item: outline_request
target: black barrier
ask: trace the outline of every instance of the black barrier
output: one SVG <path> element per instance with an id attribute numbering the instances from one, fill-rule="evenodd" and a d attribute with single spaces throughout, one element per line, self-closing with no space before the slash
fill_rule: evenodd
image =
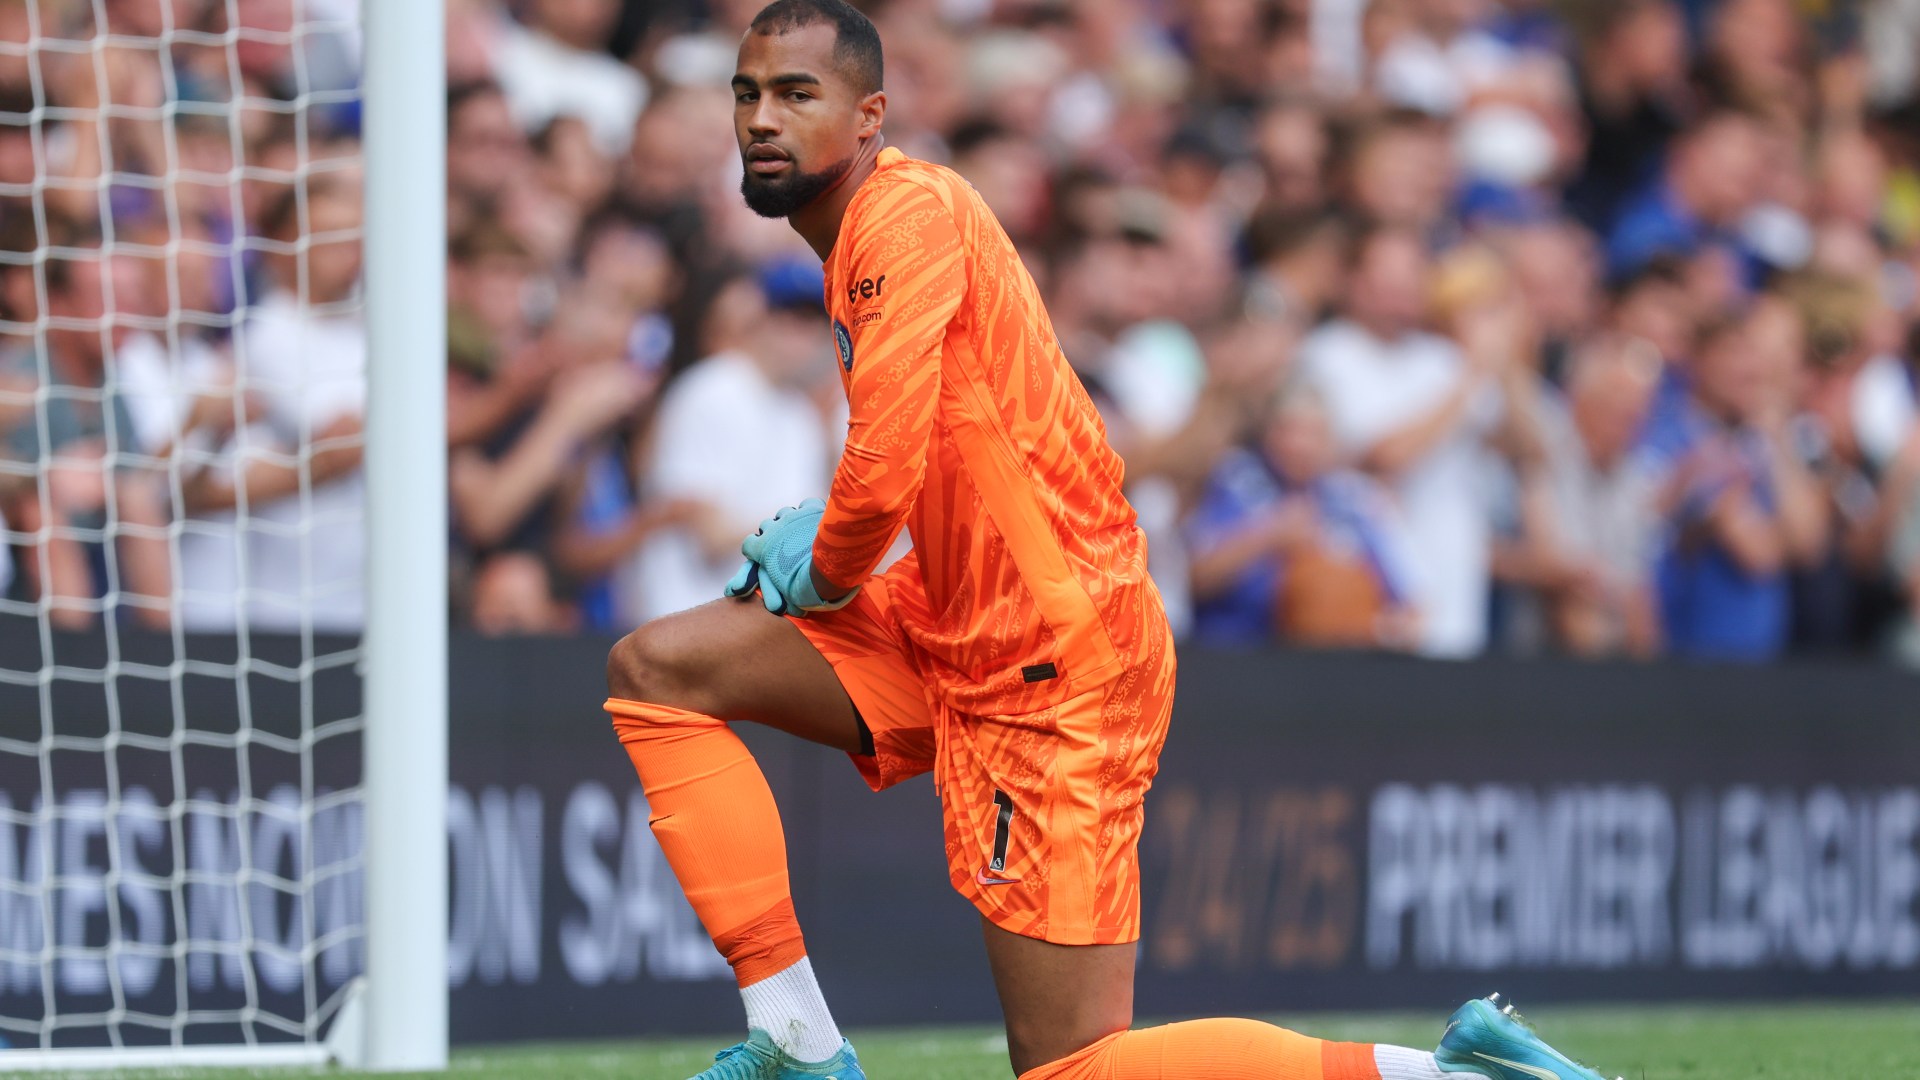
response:
<path id="1" fill-rule="evenodd" d="M 1183 649 L 1175 724 L 1149 810 L 1142 862 L 1145 926 L 1137 1001 L 1143 1016 L 1395 1005 L 1443 1010 L 1487 989 L 1552 1000 L 1920 994 L 1920 681 L 1880 668 L 1823 666 L 1748 668 L 1576 664 L 1564 661 L 1436 663 L 1378 656 L 1212 653 Z M 727 973 L 685 904 L 652 837 L 630 768 L 600 709 L 606 640 L 455 640 L 452 653 L 451 950 L 454 1038 L 463 1041 L 736 1029 L 740 1008 Z M 764 732 L 746 732 L 783 809 L 795 895 L 819 974 L 839 1017 L 852 1024 L 988 1021 L 997 1015 L 974 914 L 946 885 L 937 802 L 924 778 L 874 796 L 840 755 Z M 34 943 L 33 929 L 0 916 L 0 1014 L 38 1015 L 42 979 L 4 949 Z M 195 927 L 211 992 L 277 971 L 273 954 L 214 949 L 226 924 L 203 917 Z M 33 920 L 30 829 L 18 825 L 0 841 L 0 914 Z M 126 679 L 110 689 L 122 717 L 173 716 L 163 683 Z M 358 918 L 353 878 L 345 875 L 309 898 L 317 926 L 339 928 Z M 315 853 L 351 851 L 366 823 L 352 806 L 312 823 Z M 38 691 L 0 689 L 0 738 L 40 729 Z M 234 695 L 201 686 L 191 715 L 196 728 L 232 730 Z M 55 844 L 65 880 L 99 873 L 105 848 L 94 840 Z M 331 716 L 359 707 L 352 678 L 319 680 L 306 706 Z M 21 811 L 40 789 L 38 773 L 0 755 L 0 791 Z M 320 990 L 358 968 L 359 941 L 347 936 L 319 957 Z M 87 766 L 65 754 L 56 769 L 62 801 L 96 799 Z M 57 714 L 59 727 L 92 723 L 103 688 L 76 688 Z M 350 785 L 358 763 L 334 753 L 315 763 L 322 786 Z M 300 702 L 265 686 L 254 722 L 272 726 Z M 104 912 L 88 906 L 54 932 L 101 940 Z M 153 973 L 150 1007 L 170 1009 L 174 969 Z M 285 763 L 264 752 L 251 759 L 256 794 Z M 164 840 L 145 850 L 150 872 L 167 873 L 174 854 Z M 87 643 L 60 639 L 61 663 L 88 665 Z M 174 917 L 162 911 L 148 932 L 174 941 Z M 140 906 L 123 881 L 117 904 Z"/>
<path id="2" fill-rule="evenodd" d="M 1353 656 L 1231 656 L 1189 652 L 1183 659 L 1175 729 L 1150 809 L 1145 862 L 1148 936 L 1139 999 L 1142 1011 L 1433 1005 L 1493 989 L 1541 999 L 1727 998 L 1916 992 L 1920 979 L 1920 684 L 1900 673 L 1853 667 L 1746 668 L 1489 662 L 1448 664 Z"/>
<path id="3" fill-rule="evenodd" d="M 291 1039 L 310 1014 L 324 1021 L 339 989 L 361 969 L 360 804 L 349 795 L 361 776 L 360 679 L 351 665 L 319 658 L 351 656 L 348 639 L 254 636 L 243 649 L 232 637 L 172 638 L 144 633 L 40 635 L 33 622 L 4 617 L 0 626 L 0 697 L 0 1017 L 33 1024 L 54 1017 L 55 1046 L 166 1042 L 168 1021 L 181 1017 L 188 1042 Z M 17 1027 L 6 1027 L 0 1040 L 32 1043 Z M 148 1023 L 118 1023 L 126 1014 L 144 1014 Z M 237 1018 L 259 1015 L 250 1033 Z"/>

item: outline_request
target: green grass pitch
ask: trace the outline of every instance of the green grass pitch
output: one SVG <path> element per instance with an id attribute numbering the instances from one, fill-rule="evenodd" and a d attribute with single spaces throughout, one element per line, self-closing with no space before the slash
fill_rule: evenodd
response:
<path id="1" fill-rule="evenodd" d="M 1558 1048 L 1613 1075 L 1639 1080 L 1910 1080 L 1920 1077 L 1920 1001 L 1852 1005 L 1540 1008 L 1527 1014 Z M 446 1076 L 490 1080 L 613 1080 L 682 1080 L 709 1062 L 718 1039 L 487 1047 L 458 1050 Z M 873 1080 L 1010 1080 L 1003 1040 L 990 1028 L 853 1032 L 867 1070 Z M 1321 1037 L 1432 1047 L 1445 1015 L 1417 1016 L 1398 1014 L 1309 1014 L 1279 1019 L 1288 1026 Z M 340 1072 L 170 1070 L 161 1072 L 89 1074 L 91 1080 L 107 1076 L 145 1080 L 232 1080 L 244 1076 L 344 1076 Z"/>

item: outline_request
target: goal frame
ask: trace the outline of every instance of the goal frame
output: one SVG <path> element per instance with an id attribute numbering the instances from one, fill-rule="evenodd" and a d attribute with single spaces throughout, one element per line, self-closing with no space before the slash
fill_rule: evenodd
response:
<path id="1" fill-rule="evenodd" d="M 364 265 L 368 342 L 368 399 L 365 438 L 368 539 L 368 604 L 364 637 L 365 973 L 349 987 L 327 1038 L 319 1042 L 0 1051 L 0 1071 L 341 1064 L 370 1071 L 443 1071 L 448 1058 L 447 703 L 447 604 L 445 388 L 446 321 L 445 0 L 360 0 L 364 53 L 362 93 L 365 192 Z"/>
<path id="2" fill-rule="evenodd" d="M 366 971 L 363 1040 L 355 1040 L 351 1016 L 335 1020 L 349 1028 L 334 1045 L 345 1063 L 375 1071 L 444 1070 L 448 1040 L 447 722 L 446 293 L 446 116 L 444 0 L 361 0 L 365 46 L 363 151 L 366 168 L 365 274 L 369 340 L 366 468 L 369 529 L 368 617 L 365 638 Z"/>

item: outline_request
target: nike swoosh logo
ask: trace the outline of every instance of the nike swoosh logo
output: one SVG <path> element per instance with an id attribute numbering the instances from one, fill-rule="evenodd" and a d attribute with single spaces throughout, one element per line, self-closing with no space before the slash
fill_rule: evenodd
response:
<path id="1" fill-rule="evenodd" d="M 989 877 L 984 870 L 978 870 L 975 879 L 979 885 L 1004 885 L 1018 883 L 1019 879 L 1010 879 Z"/>
<path id="2" fill-rule="evenodd" d="M 1475 1050 L 1475 1056 L 1505 1067 L 1511 1068 L 1537 1080 L 1561 1080 L 1559 1074 L 1544 1068 L 1525 1064 L 1489 1055 Z"/>

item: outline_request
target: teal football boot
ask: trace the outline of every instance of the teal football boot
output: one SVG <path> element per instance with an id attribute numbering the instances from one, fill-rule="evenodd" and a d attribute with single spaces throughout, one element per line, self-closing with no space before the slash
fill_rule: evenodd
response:
<path id="1" fill-rule="evenodd" d="M 1452 1016 L 1434 1057 L 1442 1072 L 1479 1075 L 1496 1080 L 1606 1080 L 1600 1074 L 1569 1059 L 1538 1037 L 1510 1004 L 1497 993 L 1465 1003 Z"/>
<path id="2" fill-rule="evenodd" d="M 828 1060 L 818 1063 L 796 1062 L 777 1046 L 767 1032 L 753 1028 L 747 1041 L 715 1054 L 715 1064 L 689 1080 L 867 1080 L 850 1043 L 843 1038 L 838 1051 Z"/>

